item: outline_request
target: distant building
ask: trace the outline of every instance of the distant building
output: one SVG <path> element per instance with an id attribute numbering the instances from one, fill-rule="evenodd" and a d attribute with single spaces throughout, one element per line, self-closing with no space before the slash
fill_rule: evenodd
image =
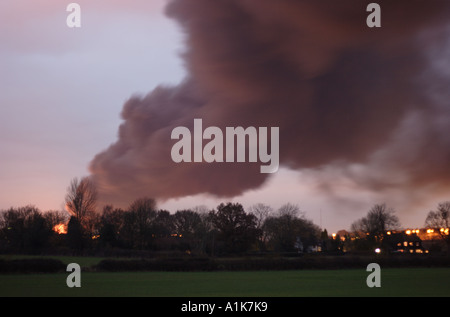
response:
<path id="1" fill-rule="evenodd" d="M 372 237 L 372 241 L 365 244 L 370 236 L 369 233 L 361 231 L 353 232 L 349 232 L 342 230 L 332 234 L 329 238 L 328 242 L 334 243 L 336 246 L 338 241 L 343 244 L 341 250 L 345 252 L 350 251 L 357 251 L 366 250 L 371 247 L 376 247 L 376 253 L 383 252 L 406 254 L 417 254 L 446 252 L 450 253 L 450 228 L 421 228 L 419 229 L 389 230 L 378 236 Z M 330 245 L 327 245 L 323 240 L 323 250 L 330 250 L 334 248 Z M 372 242 L 375 246 L 371 245 Z"/>
<path id="2" fill-rule="evenodd" d="M 402 232 L 396 232 L 398 233 L 389 232 L 384 238 L 382 244 L 382 248 L 391 253 L 395 253 L 418 254 L 427 253 L 428 251 L 422 246 L 422 241 L 417 234 L 413 233 L 407 233 L 404 231 Z"/>
<path id="3" fill-rule="evenodd" d="M 449 235 L 449 228 L 425 228 L 421 229 L 411 230 L 411 234 L 413 230 L 421 238 L 423 242 L 422 242 L 424 247 L 431 252 L 448 252 L 448 247 L 445 242 L 450 238 Z"/>

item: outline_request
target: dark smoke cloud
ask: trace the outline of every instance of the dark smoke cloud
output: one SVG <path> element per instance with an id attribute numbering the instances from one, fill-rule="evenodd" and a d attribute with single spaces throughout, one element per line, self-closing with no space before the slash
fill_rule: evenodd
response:
<path id="1" fill-rule="evenodd" d="M 293 169 L 319 169 L 334 165 L 363 186 L 383 190 L 392 185 L 411 189 L 432 184 L 441 189 L 449 189 L 450 169 L 449 104 L 442 82 L 448 83 L 447 77 L 433 71 L 429 48 L 447 38 L 445 30 L 449 15 L 449 4 L 445 1 L 377 1 L 382 7 L 382 28 L 371 29 L 366 26 L 366 6 L 371 1 L 351 0 L 342 1 L 258 0 L 173 0 L 167 6 L 167 14 L 178 21 L 185 33 L 186 50 L 183 56 L 189 76 L 176 87 L 159 87 L 144 97 L 133 97 L 124 105 L 118 141 L 93 159 L 90 169 L 104 201 L 120 205 L 127 204 L 137 197 L 148 196 L 163 199 L 206 193 L 223 197 L 231 197 L 261 186 L 269 175 L 259 173 L 259 163 L 173 163 L 169 152 L 174 142 L 170 137 L 172 129 L 178 126 L 186 126 L 192 130 L 194 118 L 202 118 L 204 126 L 280 127 L 280 164 Z M 356 172 L 346 168 L 358 163 L 366 167 Z"/>

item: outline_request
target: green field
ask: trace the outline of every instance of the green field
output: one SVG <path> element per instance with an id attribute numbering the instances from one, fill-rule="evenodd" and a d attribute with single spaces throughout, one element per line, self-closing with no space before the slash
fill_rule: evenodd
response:
<path id="1" fill-rule="evenodd" d="M 322 270 L 276 271 L 229 272 L 132 272 L 111 273 L 101 272 L 81 272 L 81 288 L 67 288 L 66 283 L 67 274 L 22 274 L 0 275 L 0 296 L 151 296 L 172 297 L 223 296 L 250 297 L 331 296 L 450 296 L 450 268 L 429 268 L 381 269 L 381 288 L 369 288 L 366 284 L 366 279 L 369 273 L 364 268 L 360 270 Z"/>

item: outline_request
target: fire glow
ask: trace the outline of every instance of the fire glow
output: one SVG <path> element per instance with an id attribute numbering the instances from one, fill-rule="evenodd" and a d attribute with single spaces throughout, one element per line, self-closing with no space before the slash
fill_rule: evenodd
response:
<path id="1" fill-rule="evenodd" d="M 53 227 L 53 231 L 54 231 L 59 234 L 67 234 L 67 225 L 63 223 L 59 223 L 61 224 L 58 224 Z"/>

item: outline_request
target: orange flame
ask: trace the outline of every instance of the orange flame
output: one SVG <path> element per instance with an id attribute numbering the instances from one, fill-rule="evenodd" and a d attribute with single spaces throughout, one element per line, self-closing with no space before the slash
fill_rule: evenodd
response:
<path id="1" fill-rule="evenodd" d="M 58 224 L 53 227 L 53 231 L 54 231 L 59 234 L 67 234 L 67 225 L 63 223 L 59 223 L 61 224 Z"/>

